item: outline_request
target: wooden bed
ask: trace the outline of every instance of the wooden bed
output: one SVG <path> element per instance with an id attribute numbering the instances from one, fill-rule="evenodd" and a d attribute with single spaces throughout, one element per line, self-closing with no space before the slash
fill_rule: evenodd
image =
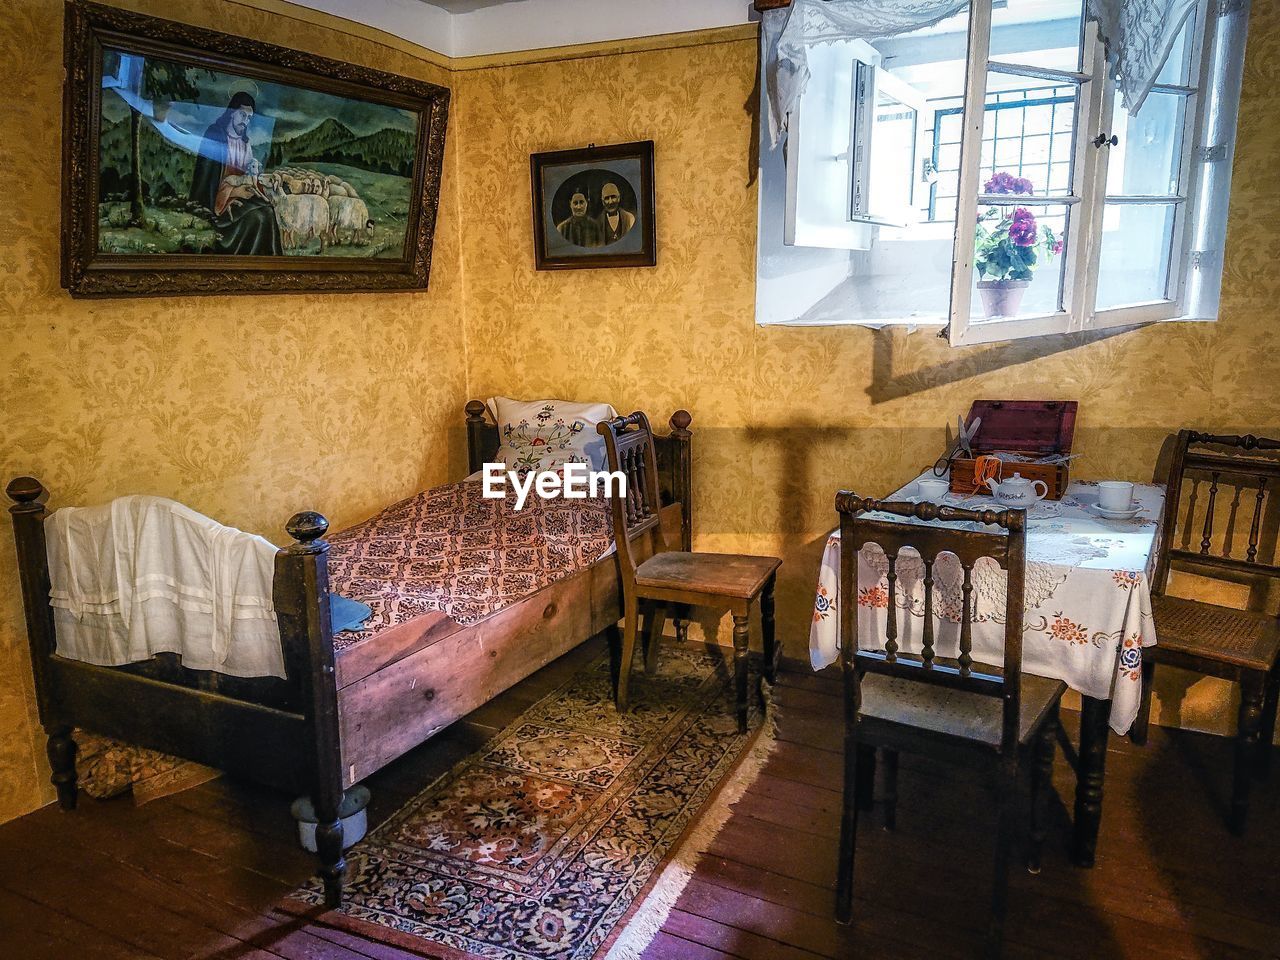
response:
<path id="1" fill-rule="evenodd" d="M 342 825 L 336 814 L 346 789 L 585 640 L 608 629 L 612 650 L 618 650 L 617 622 L 622 616 L 616 551 L 530 595 L 465 626 L 438 612 L 426 613 L 335 653 L 330 621 L 325 517 L 311 511 L 294 515 L 286 526 L 294 542 L 276 554 L 273 594 L 287 677 L 244 679 L 184 668 L 175 655 L 165 654 L 121 667 L 98 666 L 57 656 L 44 525 L 47 490 L 34 478 L 20 477 L 8 485 L 39 714 L 48 739 L 48 754 L 61 807 L 72 810 L 76 801 L 75 745 L 70 734 L 77 727 L 168 753 L 312 799 L 317 816 L 316 843 L 328 905 L 341 902 L 344 871 Z M 671 434 L 657 439 L 663 522 L 668 543 L 690 549 L 690 414 L 679 410 L 670 418 Z M 499 429 L 486 419 L 484 403 L 472 400 L 465 406 L 470 471 L 495 458 Z"/>

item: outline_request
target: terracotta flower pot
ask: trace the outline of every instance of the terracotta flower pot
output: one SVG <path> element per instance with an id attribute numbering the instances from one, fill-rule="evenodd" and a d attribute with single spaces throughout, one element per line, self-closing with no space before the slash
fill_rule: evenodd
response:
<path id="1" fill-rule="evenodd" d="M 976 283 L 982 299 L 986 318 L 1017 316 L 1025 291 L 1030 284 L 1030 280 L 1006 280 L 981 280 Z"/>

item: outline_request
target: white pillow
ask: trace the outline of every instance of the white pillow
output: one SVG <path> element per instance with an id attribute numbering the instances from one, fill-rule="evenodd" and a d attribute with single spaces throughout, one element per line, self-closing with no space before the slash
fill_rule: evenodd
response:
<path id="1" fill-rule="evenodd" d="M 522 472 L 555 470 L 569 462 L 587 463 L 594 470 L 605 469 L 607 459 L 603 439 L 596 431 L 597 422 L 618 416 L 612 405 L 601 403 L 578 403 L 557 399 L 520 401 L 505 397 L 492 397 L 486 403 L 498 427 L 500 442 L 498 456 L 510 470 Z"/>

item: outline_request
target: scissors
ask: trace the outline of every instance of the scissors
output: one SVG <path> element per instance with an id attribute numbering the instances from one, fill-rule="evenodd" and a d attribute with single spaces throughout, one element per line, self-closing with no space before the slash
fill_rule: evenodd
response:
<path id="1" fill-rule="evenodd" d="M 962 417 L 957 416 L 957 426 L 958 434 L 953 443 L 951 439 L 949 425 L 947 429 L 948 451 L 934 463 L 932 470 L 935 476 L 942 477 L 946 475 L 950 467 L 951 460 L 962 454 L 968 458 L 973 458 L 972 442 L 981 425 L 982 421 L 980 417 L 974 419 L 971 426 L 966 428 Z"/>

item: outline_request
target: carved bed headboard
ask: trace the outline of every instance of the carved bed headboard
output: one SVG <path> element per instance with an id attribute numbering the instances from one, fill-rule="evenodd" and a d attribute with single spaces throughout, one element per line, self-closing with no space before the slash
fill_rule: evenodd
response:
<path id="1" fill-rule="evenodd" d="M 687 551 L 691 549 L 692 533 L 690 431 L 691 416 L 686 410 L 676 410 L 669 419 L 670 433 L 664 437 L 655 432 L 654 439 L 658 465 L 660 495 L 663 505 L 680 503 L 682 517 L 682 542 L 680 549 Z M 468 470 L 473 473 L 481 469 L 484 463 L 495 461 L 500 443 L 498 427 L 488 416 L 487 407 L 482 401 L 472 399 L 465 406 L 468 453 Z"/>

